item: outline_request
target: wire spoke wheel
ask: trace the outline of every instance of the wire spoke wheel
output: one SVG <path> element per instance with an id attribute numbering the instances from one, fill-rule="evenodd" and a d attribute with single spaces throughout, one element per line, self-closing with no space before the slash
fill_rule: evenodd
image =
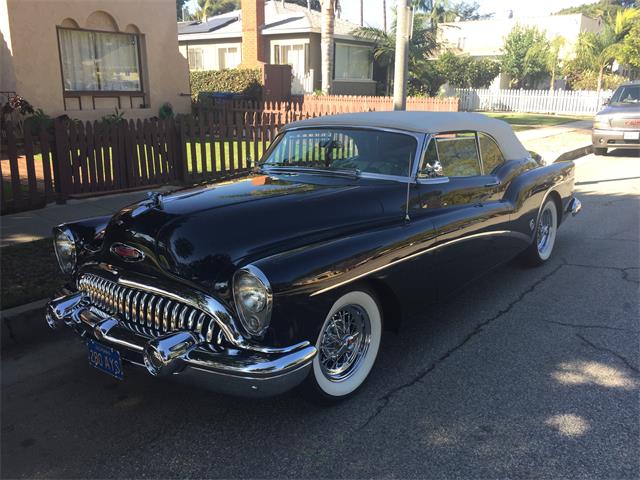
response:
<path id="1" fill-rule="evenodd" d="M 543 261 L 549 258 L 553 249 L 555 241 L 557 226 L 557 213 L 553 201 L 548 201 L 545 205 L 540 215 L 537 226 L 536 239 L 538 254 Z"/>
<path id="2" fill-rule="evenodd" d="M 317 351 L 307 383 L 314 398 L 335 401 L 346 398 L 355 392 L 366 380 L 376 360 L 382 336 L 382 312 L 374 293 L 364 288 L 350 291 L 339 297 L 328 311 L 317 338 L 316 345 Z"/>
<path id="3" fill-rule="evenodd" d="M 356 371 L 369 346 L 371 333 L 371 328 L 369 316 L 361 307 L 352 304 L 344 306 L 334 313 L 322 332 L 319 351 L 321 369 L 325 377 L 332 381 L 341 381 L 347 378 Z"/>

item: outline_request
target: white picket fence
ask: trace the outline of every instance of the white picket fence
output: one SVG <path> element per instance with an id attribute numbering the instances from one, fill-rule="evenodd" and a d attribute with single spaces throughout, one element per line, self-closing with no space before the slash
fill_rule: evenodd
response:
<path id="1" fill-rule="evenodd" d="M 510 89 L 497 90 L 485 89 L 455 89 L 455 95 L 460 98 L 460 111 L 487 111 L 510 112 L 544 113 L 590 115 L 594 114 L 602 108 L 604 101 L 612 95 L 612 90 L 604 90 L 599 93 L 594 91 L 538 90 Z"/>

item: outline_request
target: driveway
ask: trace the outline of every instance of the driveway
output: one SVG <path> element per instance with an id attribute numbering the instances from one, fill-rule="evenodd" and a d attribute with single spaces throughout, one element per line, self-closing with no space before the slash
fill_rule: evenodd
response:
<path id="1" fill-rule="evenodd" d="M 84 346 L 68 332 L 40 332 L 30 345 L 13 347 L 2 352 L 2 477 L 406 477 L 451 478 L 509 477 L 637 479 L 640 475 L 640 311 L 639 303 L 640 157 L 613 151 L 608 157 L 586 157 L 578 161 L 577 184 L 584 211 L 561 227 L 552 261 L 539 269 L 527 269 L 514 262 L 498 269 L 460 295 L 407 322 L 400 334 L 388 334 L 370 380 L 355 398 L 327 409 L 308 404 L 295 393 L 260 401 L 235 399 L 153 379 L 144 372 L 129 371 L 125 383 L 114 380 L 88 367 Z"/>

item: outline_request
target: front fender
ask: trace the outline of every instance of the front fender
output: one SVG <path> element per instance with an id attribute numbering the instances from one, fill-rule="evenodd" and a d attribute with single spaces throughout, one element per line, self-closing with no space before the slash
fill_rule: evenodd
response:
<path id="1" fill-rule="evenodd" d="M 427 217 L 406 222 L 399 219 L 391 225 L 347 236 L 327 242 L 318 243 L 268 257 L 253 263 L 269 278 L 274 294 L 274 306 L 270 329 L 277 339 L 285 336 L 287 342 L 295 341 L 314 340 L 331 306 L 337 298 L 359 281 L 383 282 L 401 302 L 417 293 L 413 290 L 424 290 L 429 276 L 425 274 L 422 282 L 408 281 L 407 274 L 422 270 L 411 267 L 414 261 L 429 262 L 429 252 L 425 253 L 434 242 L 435 230 L 432 222 Z"/>

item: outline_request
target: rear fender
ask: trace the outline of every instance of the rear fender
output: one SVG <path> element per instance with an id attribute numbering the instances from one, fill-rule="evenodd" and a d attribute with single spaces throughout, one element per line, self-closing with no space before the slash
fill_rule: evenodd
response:
<path id="1" fill-rule="evenodd" d="M 534 229 L 530 227 L 536 224 L 539 210 L 546 199 L 552 192 L 556 192 L 560 200 L 562 207 L 559 213 L 559 222 L 563 220 L 563 213 L 567 207 L 573 194 L 575 165 L 571 161 L 555 163 L 523 172 L 514 179 L 505 193 L 504 199 L 512 204 L 513 212 L 510 218 L 513 230 L 524 234 L 533 239 Z"/>

